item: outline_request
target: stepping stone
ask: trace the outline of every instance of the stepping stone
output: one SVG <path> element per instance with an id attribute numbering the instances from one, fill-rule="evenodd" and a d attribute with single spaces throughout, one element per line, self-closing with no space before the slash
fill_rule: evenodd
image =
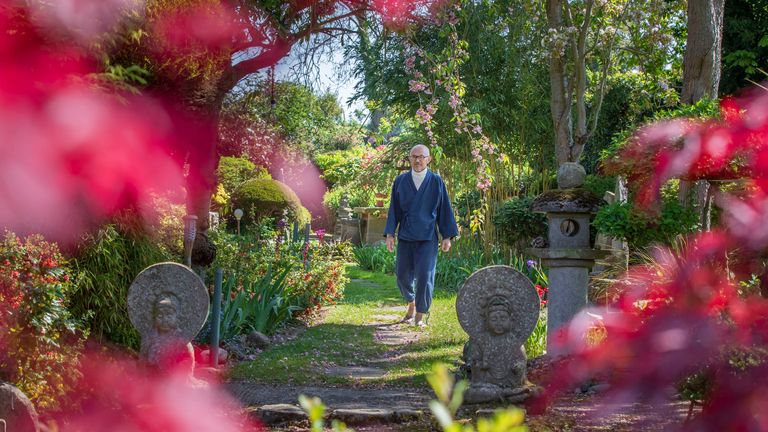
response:
<path id="1" fill-rule="evenodd" d="M 329 418 L 340 420 L 350 425 L 359 425 L 377 422 L 398 422 L 418 420 L 424 417 L 424 412 L 420 410 L 403 408 L 388 409 L 384 408 L 375 408 L 345 409 L 334 409 Z"/>
<path id="2" fill-rule="evenodd" d="M 392 350 L 385 353 L 384 357 L 379 358 L 375 359 L 369 360 L 369 363 L 374 364 L 389 364 L 400 361 L 408 357 L 410 353 L 397 350 Z"/>
<path id="3" fill-rule="evenodd" d="M 422 409 L 427 414 L 429 402 L 434 398 L 434 394 L 424 387 L 414 388 L 382 388 L 330 387 L 262 384 L 247 381 L 228 382 L 225 387 L 240 403 L 246 406 L 263 406 L 277 404 L 286 404 L 296 407 L 299 395 L 303 394 L 309 397 L 319 397 L 328 408 L 328 412 L 338 409 L 363 409 L 380 408 L 392 410 L 399 416 L 407 417 L 415 415 Z"/>
<path id="4" fill-rule="evenodd" d="M 403 318 L 399 315 L 389 314 L 383 315 L 373 315 L 371 318 L 375 320 L 377 322 L 383 322 L 389 324 L 391 324 L 398 323 L 396 322 Z"/>
<path id="5" fill-rule="evenodd" d="M 395 415 L 394 411 L 387 409 L 365 408 L 367 409 L 337 409 L 332 411 L 331 418 L 340 420 L 348 424 L 353 424 L 357 425 L 376 422 L 389 422 L 395 420 Z"/>
<path id="6" fill-rule="evenodd" d="M 338 367 L 327 368 L 324 372 L 329 375 L 336 376 L 343 376 L 355 379 L 373 379 L 380 378 L 386 375 L 388 372 L 382 369 L 360 366 L 336 366 Z"/>
<path id="7" fill-rule="evenodd" d="M 257 417 L 267 425 L 272 425 L 282 423 L 301 421 L 305 420 L 308 418 L 305 412 L 298 406 L 289 404 L 274 404 L 270 405 L 264 405 L 249 412 Z"/>
<path id="8" fill-rule="evenodd" d="M 389 346 L 395 346 L 406 345 L 414 342 L 419 339 L 417 334 L 411 332 L 379 330 L 374 335 L 374 340 L 378 343 Z"/>

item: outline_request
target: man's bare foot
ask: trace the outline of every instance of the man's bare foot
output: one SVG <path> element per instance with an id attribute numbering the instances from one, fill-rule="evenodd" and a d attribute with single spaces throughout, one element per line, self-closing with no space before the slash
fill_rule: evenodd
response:
<path id="1" fill-rule="evenodd" d="M 414 325 L 421 327 L 425 327 L 426 323 L 424 319 L 424 313 L 420 313 L 418 311 L 415 315 Z"/>
<path id="2" fill-rule="evenodd" d="M 413 320 L 416 313 L 415 312 L 415 302 L 412 302 L 408 303 L 406 314 L 404 318 L 399 322 L 404 323 L 405 323 L 409 322 Z"/>

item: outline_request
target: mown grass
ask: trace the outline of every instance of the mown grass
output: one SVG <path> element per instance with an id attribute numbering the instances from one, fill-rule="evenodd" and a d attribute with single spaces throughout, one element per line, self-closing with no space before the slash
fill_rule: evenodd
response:
<path id="1" fill-rule="evenodd" d="M 436 289 L 428 326 L 424 329 L 402 326 L 403 330 L 423 333 L 418 340 L 407 345 L 389 346 L 377 343 L 374 337 L 375 327 L 370 323 L 383 321 L 376 315 L 395 315 L 399 317 L 405 312 L 405 304 L 398 291 L 394 276 L 362 270 L 353 264 L 346 268 L 351 281 L 345 290 L 345 298 L 337 305 L 331 308 L 322 323 L 311 327 L 297 339 L 263 352 L 256 360 L 239 364 L 232 370 L 231 378 L 253 380 L 266 383 L 285 383 L 318 385 L 426 386 L 426 376 L 437 361 L 453 366 L 461 357 L 463 347 L 468 338 L 458 322 L 455 308 L 456 292 Z M 386 376 L 360 381 L 354 378 L 334 376 L 325 373 L 325 369 L 335 366 L 368 366 L 386 370 Z M 526 345 L 528 356 L 536 356 L 542 354 L 546 331 L 541 322 Z M 393 312 L 392 306 L 399 307 Z"/>
<path id="2" fill-rule="evenodd" d="M 436 291 L 428 328 L 423 329 L 409 328 L 405 330 L 424 332 L 419 340 L 411 344 L 395 347 L 379 344 L 374 341 L 375 327 L 369 324 L 376 321 L 375 315 L 394 314 L 400 315 L 405 309 L 393 276 L 361 270 L 356 266 L 349 266 L 347 270 L 352 281 L 345 290 L 345 299 L 330 310 L 321 324 L 311 327 L 297 339 L 263 352 L 256 360 L 239 364 L 232 370 L 231 379 L 247 379 L 270 383 L 289 383 L 302 384 L 396 386 L 426 385 L 425 377 L 434 362 L 453 364 L 460 358 L 463 346 L 467 339 L 457 320 L 455 310 L 455 293 Z M 331 376 L 324 374 L 324 367 L 333 366 L 370 366 L 385 369 L 388 373 L 381 378 L 370 379 L 360 382 L 352 378 Z M 395 349 L 399 350 L 391 361 L 378 362 L 387 352 Z M 392 312 L 391 306 L 402 306 L 402 311 Z"/>

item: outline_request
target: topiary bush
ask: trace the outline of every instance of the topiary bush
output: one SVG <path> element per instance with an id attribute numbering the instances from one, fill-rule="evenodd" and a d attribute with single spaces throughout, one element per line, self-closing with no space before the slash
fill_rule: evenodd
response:
<path id="1" fill-rule="evenodd" d="M 73 371 L 77 365 L 79 356 L 87 333 L 79 316 L 69 310 L 70 296 L 74 288 L 72 273 L 56 244 L 47 242 L 39 234 L 21 239 L 11 233 L 6 233 L 0 244 L 0 381 L 9 382 L 18 387 L 33 401 L 38 408 L 49 409 L 59 408 L 67 389 L 76 377 Z"/>
<path id="2" fill-rule="evenodd" d="M 311 216 L 307 210 L 303 207 L 299 198 L 290 187 L 279 181 L 268 179 L 252 179 L 242 184 L 235 191 L 232 197 L 233 206 L 243 209 L 245 215 L 241 221 L 241 226 L 248 226 L 266 217 L 282 217 L 283 211 L 287 210 L 289 219 L 298 221 L 302 225 L 310 222 Z"/>

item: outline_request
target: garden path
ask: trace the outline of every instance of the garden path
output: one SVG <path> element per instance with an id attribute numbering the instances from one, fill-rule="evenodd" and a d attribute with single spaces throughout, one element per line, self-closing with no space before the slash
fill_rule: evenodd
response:
<path id="1" fill-rule="evenodd" d="M 345 300 L 331 309 L 321 322 L 316 323 L 295 339 L 266 351 L 255 361 L 235 366 L 228 385 L 229 392 L 259 418 L 278 431 L 308 431 L 306 416 L 298 405 L 299 395 L 318 396 L 325 405 L 330 418 L 342 420 L 359 431 L 421 431 L 436 430 L 429 414 L 428 403 L 434 396 L 422 378 L 433 361 L 449 363 L 458 359 L 464 340 L 455 331 L 460 331 L 453 308 L 455 294 L 436 298 L 433 307 L 433 321 L 426 330 L 398 322 L 404 310 L 395 287 L 393 277 L 365 272 L 351 268 L 353 278 L 347 288 Z M 671 402 L 661 418 L 658 411 L 637 404 L 620 406 L 611 414 L 599 414 L 596 402 L 601 395 L 581 395 L 569 394 L 559 398 L 545 415 L 527 417 L 530 430 L 607 431 L 648 431 L 665 430 L 685 419 L 686 405 Z M 532 361 L 529 368 L 533 375 L 554 365 L 540 360 L 544 357 Z M 477 411 L 461 409 L 462 417 L 477 417 Z"/>
<path id="2" fill-rule="evenodd" d="M 359 324 L 362 330 L 373 329 L 369 340 L 378 347 L 368 351 L 377 354 L 364 360 L 351 351 L 345 361 L 319 361 L 312 364 L 312 381 L 330 383 L 325 385 L 308 385 L 296 380 L 291 384 L 279 384 L 245 380 L 232 381 L 228 385 L 229 391 L 242 403 L 268 424 L 278 425 L 302 420 L 307 418 L 298 406 L 299 395 L 319 397 L 326 406 L 331 417 L 359 426 L 373 422 L 378 424 L 377 430 L 387 430 L 383 423 L 402 424 L 411 424 L 410 430 L 415 430 L 412 423 L 424 420 L 428 411 L 427 406 L 433 395 L 426 387 L 382 386 L 380 382 L 388 373 L 386 366 L 401 359 L 409 352 L 409 346 L 418 341 L 422 335 L 419 328 L 398 322 L 404 310 L 403 306 L 383 305 L 369 310 Z M 381 283 L 364 279 L 352 279 L 349 286 L 370 293 L 382 292 L 386 289 Z M 335 321 L 333 310 L 323 322 Z M 339 378 L 347 385 L 329 384 Z M 297 376 L 307 371 L 298 370 Z"/>

